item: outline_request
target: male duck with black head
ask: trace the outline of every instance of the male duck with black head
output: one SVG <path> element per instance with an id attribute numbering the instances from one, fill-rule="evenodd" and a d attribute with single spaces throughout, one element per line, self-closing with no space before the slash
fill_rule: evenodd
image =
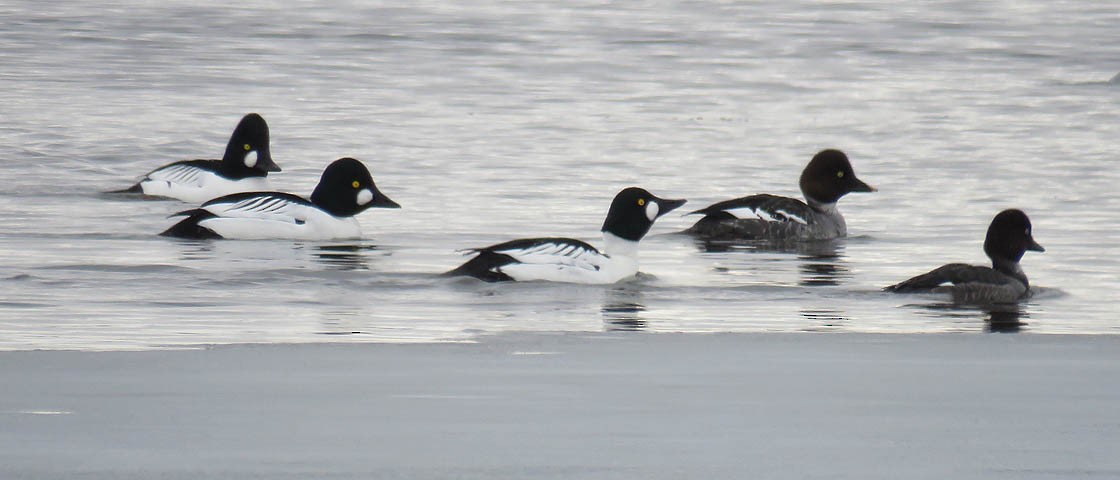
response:
<path id="1" fill-rule="evenodd" d="M 270 153 L 269 128 L 263 117 L 253 112 L 243 117 L 230 137 L 222 159 L 184 160 L 165 165 L 148 173 L 130 188 L 112 193 L 136 193 L 152 196 L 172 198 L 196 204 L 221 196 L 240 192 L 272 190 L 267 177 L 268 173 L 282 171 L 273 160 Z"/>
<path id="2" fill-rule="evenodd" d="M 619 192 L 613 200 L 601 229 L 605 246 L 602 251 L 578 239 L 554 237 L 518 239 L 482 248 L 467 250 L 477 255 L 454 270 L 447 272 L 445 276 L 471 276 L 488 282 L 511 281 L 531 281 L 535 280 L 587 284 L 609 284 L 633 277 L 638 273 L 638 248 L 640 240 L 647 234 L 656 219 L 684 204 L 685 200 L 673 200 L 660 198 L 641 188 L 631 187 Z"/>
<path id="3" fill-rule="evenodd" d="M 272 239 L 319 240 L 356 239 L 361 237 L 360 224 L 354 216 L 370 208 L 401 208 L 398 204 L 386 196 L 377 188 L 367 167 L 360 161 L 347 157 L 336 160 L 326 167 L 317 185 L 309 198 L 276 191 L 237 193 L 216 198 L 202 204 L 199 208 L 180 212 L 173 215 L 186 217 L 163 232 L 162 236 L 196 239 Z"/>

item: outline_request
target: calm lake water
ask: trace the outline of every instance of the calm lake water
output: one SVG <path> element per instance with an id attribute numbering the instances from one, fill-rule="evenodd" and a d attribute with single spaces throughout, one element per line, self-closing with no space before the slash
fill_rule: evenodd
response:
<path id="1" fill-rule="evenodd" d="M 282 6 L 282 2 L 38 2 L 14 0 L 0 8 L 0 349 L 118 349 L 240 342 L 397 342 L 462 340 L 494 332 L 635 330 L 659 332 L 822 331 L 869 332 L 982 332 L 1017 319 L 1019 332 L 1115 334 L 1120 235 L 1120 84 L 1108 82 L 1120 69 L 1120 6 L 1107 2 L 790 2 L 563 2 L 565 7 L 528 2 L 386 2 L 382 5 Z M 465 260 L 456 250 L 529 235 L 572 236 L 599 243 L 598 229 L 614 192 L 638 184 L 661 196 L 689 198 L 684 210 L 759 191 L 798 196 L 797 175 L 814 152 L 831 146 L 847 151 L 859 176 L 881 191 L 842 199 L 851 238 L 787 253 L 742 248 L 710 253 L 671 233 L 688 227 L 695 218 L 666 215 L 643 244 L 641 279 L 623 285 L 491 284 L 435 276 Z M 355 156 L 369 165 L 380 188 L 404 208 L 363 213 L 364 240 L 355 242 L 179 241 L 157 237 L 185 203 L 125 200 L 98 193 L 127 186 L 140 174 L 176 159 L 219 157 L 236 122 L 247 112 L 260 112 L 271 124 L 273 157 L 285 171 L 272 177 L 278 189 L 309 195 L 324 165 L 341 156 Z M 1041 293 L 1010 313 L 947 305 L 941 297 L 885 295 L 879 288 L 949 261 L 987 263 L 980 246 L 993 214 L 1011 206 L 1027 211 L 1046 253 L 1027 253 L 1022 265 Z"/>

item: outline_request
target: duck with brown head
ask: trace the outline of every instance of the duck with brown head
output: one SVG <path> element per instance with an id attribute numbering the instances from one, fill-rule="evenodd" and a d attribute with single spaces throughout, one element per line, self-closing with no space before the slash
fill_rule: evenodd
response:
<path id="1" fill-rule="evenodd" d="M 800 188 L 806 200 L 768 194 L 758 194 L 720 202 L 690 213 L 705 215 L 685 232 L 705 241 L 712 242 L 760 241 L 767 242 L 780 242 L 826 240 L 846 236 L 846 223 L 836 206 L 840 198 L 851 192 L 873 192 L 877 190 L 857 178 L 847 156 L 839 150 L 827 149 L 816 154 L 803 171 L 799 179 Z"/>

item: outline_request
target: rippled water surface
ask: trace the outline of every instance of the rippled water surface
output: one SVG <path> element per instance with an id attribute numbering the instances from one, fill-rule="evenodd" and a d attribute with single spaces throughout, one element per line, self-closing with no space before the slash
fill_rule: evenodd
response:
<path id="1" fill-rule="evenodd" d="M 1120 334 L 1113 310 L 1118 297 L 1120 85 L 1109 81 L 1120 69 L 1119 7 L 1107 2 L 789 2 L 562 2 L 565 6 L 495 2 L 419 2 L 317 6 L 279 2 L 15 2 L 0 8 L 0 349 L 115 349 L 236 342 L 424 341 L 469 339 L 479 333 L 527 330 L 977 332 L 995 328 L 1044 333 Z M 674 234 L 694 220 L 674 213 L 662 218 L 642 248 L 642 275 L 634 282 L 609 287 L 529 283 L 493 285 L 435 276 L 464 260 L 455 250 L 531 235 L 572 236 L 598 243 L 598 228 L 615 191 L 638 184 L 662 196 L 689 198 L 689 208 L 758 191 L 799 196 L 796 177 L 813 153 L 828 146 L 844 149 L 861 177 L 881 191 L 842 199 L 851 238 L 787 251 L 740 248 L 709 252 Z M 285 170 L 272 178 L 275 187 L 307 195 L 327 162 L 354 155 L 369 164 L 381 189 L 405 208 L 363 213 L 364 240 L 355 242 L 177 241 L 156 236 L 185 203 L 114 198 L 98 192 L 129 186 L 136 176 L 175 159 L 219 157 L 237 120 L 252 110 L 271 124 L 273 157 Z M 1008 312 L 952 306 L 939 297 L 885 295 L 879 288 L 948 261 L 983 263 L 982 238 L 992 215 L 1009 206 L 1026 210 L 1047 253 L 1028 253 L 1022 264 L 1041 294 Z"/>

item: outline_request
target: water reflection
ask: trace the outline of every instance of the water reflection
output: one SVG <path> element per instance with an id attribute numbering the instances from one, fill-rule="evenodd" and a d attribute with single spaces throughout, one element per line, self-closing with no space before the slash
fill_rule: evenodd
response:
<path id="1" fill-rule="evenodd" d="M 180 259 L 184 261 L 211 259 L 214 255 L 214 245 L 212 241 L 193 240 L 183 239 L 175 239 L 174 241 L 183 247 L 180 253 Z"/>
<path id="2" fill-rule="evenodd" d="M 846 265 L 842 256 L 838 256 L 798 257 L 801 262 L 799 267 L 800 277 L 799 285 L 804 286 L 837 286 L 852 276 L 850 270 Z"/>
<path id="3" fill-rule="evenodd" d="M 273 261 L 286 256 L 286 260 L 298 261 L 302 258 L 303 252 L 310 252 L 313 260 L 333 270 L 370 270 L 369 253 L 377 251 L 379 247 L 369 244 L 345 244 L 329 245 L 294 243 L 274 240 L 239 240 L 235 241 L 185 240 L 175 240 L 181 247 L 180 258 L 185 261 L 209 260 L 217 258 L 252 259 L 265 259 Z"/>
<path id="4" fill-rule="evenodd" d="M 995 304 L 985 305 L 965 304 L 950 302 L 940 302 L 929 304 L 918 304 L 908 305 L 929 313 L 929 317 L 972 325 L 981 320 L 984 324 L 984 331 L 992 333 L 1013 333 L 1020 332 L 1027 324 L 1024 320 L 1030 317 L 1021 304 Z"/>
<path id="5" fill-rule="evenodd" d="M 331 269 L 347 271 L 364 270 L 370 269 L 366 252 L 378 250 L 375 245 L 316 245 L 313 251 L 315 260 Z"/>
<path id="6" fill-rule="evenodd" d="M 809 320 L 813 326 L 809 328 L 815 330 L 815 329 L 828 330 L 842 328 L 847 321 L 844 312 L 832 309 L 814 309 L 804 308 L 800 310 L 801 316 Z"/>
<path id="7" fill-rule="evenodd" d="M 323 308 L 320 312 L 320 318 L 321 330 L 315 333 L 321 335 L 359 335 L 369 333 L 363 330 L 368 326 L 365 312 L 359 307 L 353 306 L 335 305 L 335 306 Z"/>
<path id="8" fill-rule="evenodd" d="M 1015 333 L 1020 331 L 1022 327 L 1028 325 L 1022 320 L 1029 317 L 1022 309 L 1021 305 L 1015 304 L 1001 304 L 989 306 L 984 308 L 988 314 L 986 321 L 986 331 L 993 333 Z"/>
<path id="9" fill-rule="evenodd" d="M 733 241 L 717 241 L 701 239 L 694 239 L 696 246 L 705 253 L 719 253 L 744 251 L 790 253 L 806 256 L 836 256 L 844 249 L 844 239 L 837 239 L 805 242 Z"/>
<path id="10" fill-rule="evenodd" d="M 646 330 L 647 322 L 641 315 L 647 310 L 643 303 L 643 294 L 636 286 L 622 285 L 604 290 L 601 311 L 606 331 L 637 331 Z"/>
<path id="11" fill-rule="evenodd" d="M 852 274 L 847 265 L 846 256 L 844 255 L 845 243 L 842 239 L 808 242 L 718 242 L 696 239 L 696 245 L 706 253 L 754 252 L 797 254 L 798 266 L 798 284 L 802 286 L 836 286 L 851 278 Z"/>

